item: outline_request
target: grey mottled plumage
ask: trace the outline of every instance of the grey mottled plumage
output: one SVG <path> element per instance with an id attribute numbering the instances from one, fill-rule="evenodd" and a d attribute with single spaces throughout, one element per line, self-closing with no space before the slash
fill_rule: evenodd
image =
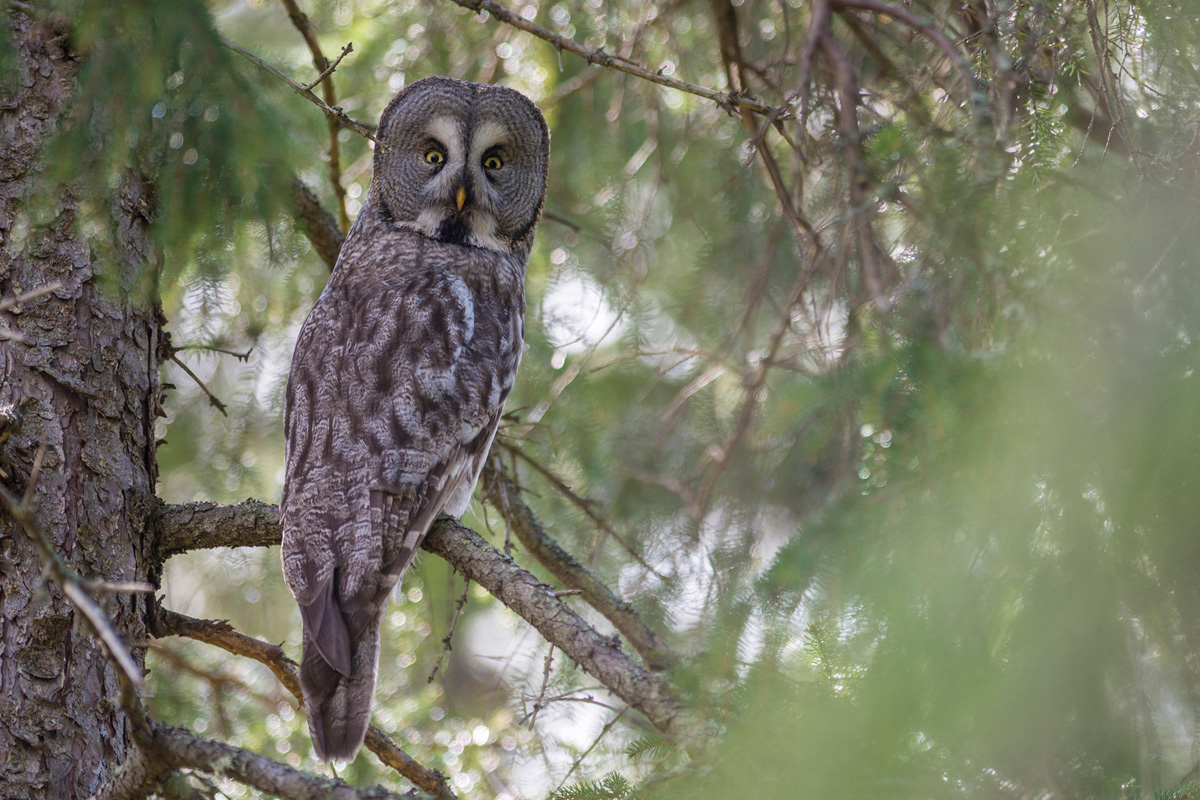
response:
<path id="1" fill-rule="evenodd" d="M 457 516 L 465 510 L 496 431 L 505 399 L 513 384 L 522 346 L 525 267 L 545 192 L 549 137 L 543 117 L 533 104 L 514 90 L 432 77 L 409 85 L 395 97 L 381 117 L 369 196 L 348 235 L 330 281 L 299 333 L 288 383 L 286 415 L 286 474 L 282 506 L 284 575 L 290 590 L 300 605 L 304 632 L 301 680 L 309 726 L 318 755 L 326 760 L 354 758 L 363 740 L 374 695 L 380 619 L 390 593 L 440 510 Z"/>

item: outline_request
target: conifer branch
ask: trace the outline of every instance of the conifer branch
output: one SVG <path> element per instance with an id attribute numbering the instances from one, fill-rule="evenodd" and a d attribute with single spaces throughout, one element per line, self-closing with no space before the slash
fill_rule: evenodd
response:
<path id="1" fill-rule="evenodd" d="M 791 118 L 790 112 L 770 106 L 758 99 L 733 92 L 724 92 L 679 80 L 666 75 L 661 71 L 652 71 L 629 59 L 597 49 L 591 49 L 529 21 L 493 0 L 450 0 L 456 4 L 479 13 L 486 12 L 495 19 L 531 34 L 550 43 L 560 52 L 566 50 L 595 65 L 626 73 L 662 86 L 698 96 L 713 101 L 726 110 L 744 109 L 758 114 L 769 115 L 779 118 Z"/>
<path id="2" fill-rule="evenodd" d="M 931 41 L 944 52 L 959 75 L 969 96 L 967 100 L 976 106 L 980 105 L 980 92 L 977 85 L 978 82 L 964 55 L 947 35 L 934 25 L 922 19 L 908 9 L 877 0 L 828 0 L 835 9 L 856 9 L 869 11 L 891 18 L 920 33 Z"/>
<path id="3" fill-rule="evenodd" d="M 226 47 L 240 54 L 260 68 L 284 82 L 323 111 L 327 118 L 335 118 L 344 126 L 377 143 L 374 127 L 354 119 L 348 115 L 339 107 L 329 105 L 307 88 L 264 60 L 248 51 L 235 42 L 223 37 L 219 37 L 220 42 Z"/>
<path id="4" fill-rule="evenodd" d="M 326 264 L 331 272 L 335 266 L 345 235 L 334 216 L 323 206 L 315 194 L 298 178 L 294 178 L 292 186 L 294 203 L 301 230 L 309 240 L 316 252 Z"/>
<path id="5" fill-rule="evenodd" d="M 120 766 L 112 780 L 93 796 L 93 800 L 140 800 L 158 789 L 159 785 L 179 769 L 190 769 L 229 779 L 286 800 L 312 800 L 317 797 L 332 800 L 408 800 L 412 795 L 400 795 L 379 787 L 357 788 L 340 781 L 305 772 L 241 748 L 201 737 L 185 729 L 150 722 L 149 730 L 140 737 L 139 746 L 125 763 Z"/>
<path id="6" fill-rule="evenodd" d="M 337 108 L 336 93 L 331 75 L 346 56 L 353 51 L 353 43 L 348 43 L 334 62 L 330 63 L 324 54 L 307 15 L 301 10 L 295 0 L 281 0 L 293 24 L 304 39 L 311 53 L 314 65 L 319 74 L 316 80 L 302 88 L 309 93 L 321 83 L 324 102 L 329 108 Z M 341 175 L 339 134 L 342 124 L 338 117 L 328 117 L 329 135 L 329 159 L 330 183 L 338 204 L 340 229 L 346 232 L 349 228 L 349 219 L 346 206 L 346 194 Z"/>
<path id="7" fill-rule="evenodd" d="M 228 622 L 196 619 L 159 607 L 152 626 L 152 633 L 159 638 L 173 635 L 192 639 L 213 645 L 235 655 L 252 659 L 268 667 L 286 690 L 303 706 L 298 665 L 286 656 L 281 646 L 270 644 L 234 630 Z M 434 797 L 443 800 L 452 800 L 455 796 L 441 773 L 426 767 L 403 751 L 379 728 L 371 725 L 363 745 L 378 757 L 380 761 Z"/>
<path id="8" fill-rule="evenodd" d="M 666 644 L 640 617 L 629 604 L 619 599 L 612 591 L 549 536 L 525 503 L 509 477 L 489 464 L 485 468 L 482 481 L 485 499 L 502 514 L 517 538 L 542 566 L 567 587 L 578 590 L 585 600 L 616 627 L 652 669 L 666 669 L 675 662 L 675 657 Z M 656 571 L 635 554 L 641 563 L 657 575 Z"/>
<path id="9" fill-rule="evenodd" d="M 647 718 L 657 729 L 680 740 L 686 746 L 698 745 L 709 732 L 702 721 L 695 718 L 658 673 L 645 669 L 621 650 L 619 636 L 602 636 L 548 587 L 459 521 L 441 514 L 431 528 L 421 548 L 446 560 L 462 575 L 481 586 L 533 626 L 545 638 L 603 684 L 611 692 Z M 211 504 L 165 505 L 156 514 L 160 557 L 204 547 L 278 545 L 281 535 L 277 507 L 254 501 L 232 506 Z"/>
<path id="10" fill-rule="evenodd" d="M 160 504 L 155 513 L 156 518 L 158 555 L 161 562 L 174 555 L 193 550 L 219 547 L 268 546 L 279 544 L 281 535 L 277 507 L 257 500 L 249 499 L 238 504 L 225 505 L 208 502 L 198 502 L 180 505 Z"/>

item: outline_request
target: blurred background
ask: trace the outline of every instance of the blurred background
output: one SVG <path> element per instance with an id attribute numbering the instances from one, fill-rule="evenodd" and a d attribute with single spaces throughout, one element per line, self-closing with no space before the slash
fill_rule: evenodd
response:
<path id="1" fill-rule="evenodd" d="M 508 2 L 514 17 L 655 74 L 724 92 L 716 100 L 595 65 L 507 22 L 444 2 L 302 1 L 315 41 L 330 61 L 354 43 L 332 76 L 333 105 L 369 125 L 404 84 L 434 73 L 516 87 L 543 108 L 553 135 L 549 192 L 528 275 L 527 350 L 494 457 L 552 537 L 634 607 L 680 657 L 669 681 L 721 736 L 705 763 L 691 761 L 513 614 L 430 556 L 408 573 L 386 617 L 375 721 L 424 764 L 445 771 L 461 797 L 848 797 L 1177 798 L 1200 794 L 1200 358 L 1200 206 L 1196 190 L 1200 150 L 1200 8 L 1190 0 L 725 0 Z M 175 349 L 158 455 L 164 501 L 278 501 L 283 471 L 282 392 L 296 333 L 330 274 L 287 206 L 297 177 L 344 226 L 359 210 L 371 178 L 371 145 L 225 44 L 223 36 L 304 85 L 317 80 L 312 51 L 283 1 L 138 0 L 114 5 L 66 1 L 85 52 L 79 132 L 106 122 L 111 148 L 63 141 L 99 187 L 131 164 L 158 177 L 161 266 L 156 287 Z M 154 715 L 316 770 L 302 715 L 264 667 L 191 641 L 161 640 L 149 656 Z M 219 619 L 299 655 L 299 617 L 280 576 L 277 550 L 244 549 L 173 557 L 162 582 L 168 608 Z M 545 580 L 548 575 L 507 535 L 503 513 L 476 503 L 463 520 Z M 352 782 L 400 784 L 366 753 L 341 773 Z M 231 782 L 207 788 L 213 797 L 256 796 Z M 577 598 L 572 606 L 605 633 L 607 622 Z"/>

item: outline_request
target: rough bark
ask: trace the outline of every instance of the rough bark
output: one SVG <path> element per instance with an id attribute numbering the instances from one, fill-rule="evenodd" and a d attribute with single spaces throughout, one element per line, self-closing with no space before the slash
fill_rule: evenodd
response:
<path id="1" fill-rule="evenodd" d="M 144 535 L 155 484 L 154 419 L 158 398 L 159 314 L 131 299 L 153 257 L 146 233 L 153 199 L 147 186 L 129 180 L 111 197 L 112 236 L 108 247 L 95 247 L 79 233 L 80 203 L 72 186 L 48 187 L 39 163 L 45 144 L 58 127 L 74 90 L 76 60 L 68 50 L 65 23 L 32 19 L 14 7 L 6 13 L 20 73 L 4 82 L 14 91 L 0 98 L 0 297 L 9 298 L 57 281 L 58 289 L 0 313 L 0 479 L 17 494 L 26 491 L 35 452 L 46 446 L 41 476 L 34 487 L 39 504 L 36 520 L 68 563 L 84 577 L 115 581 L 143 580 Z M 91 796 L 129 754 L 131 742 L 116 675 L 97 642 L 58 588 L 44 582 L 37 547 L 10 517 L 0 511 L 0 754 L 0 798 L 70 798 Z M 116 594 L 103 598 L 104 607 L 127 642 L 145 641 L 144 596 Z M 134 649 L 139 664 L 145 650 Z"/>

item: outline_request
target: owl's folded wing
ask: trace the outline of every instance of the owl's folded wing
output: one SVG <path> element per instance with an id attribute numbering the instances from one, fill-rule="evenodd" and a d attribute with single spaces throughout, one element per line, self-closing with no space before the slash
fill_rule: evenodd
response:
<path id="1" fill-rule="evenodd" d="M 452 500 L 456 515 L 464 509 L 496 431 L 519 353 L 519 330 L 514 338 L 512 319 L 494 319 L 494 304 L 477 309 L 472 293 L 461 279 L 444 271 L 416 273 L 400 285 L 352 299 L 328 291 L 301 333 L 288 386 L 288 476 L 285 491 L 284 564 L 289 586 L 299 602 L 306 631 L 322 658 L 340 672 L 350 662 L 350 644 L 371 625 L 403 571 L 411 562 L 433 520 Z M 351 328 L 329 322 L 352 314 L 357 323 Z"/>
<path id="2" fill-rule="evenodd" d="M 459 516 L 465 509 L 500 422 L 502 407 L 513 378 L 504 371 L 516 372 L 516 357 L 509 352 L 515 344 L 511 335 L 499 336 L 500 325 L 511 325 L 511 320 L 495 320 L 488 305 L 480 307 L 461 279 L 444 273 L 420 279 L 406 294 L 402 315 L 405 328 L 418 344 L 394 371 L 406 379 L 391 387 L 387 424 L 391 443 L 381 448 L 371 483 L 372 503 L 380 508 L 378 583 L 373 592 L 365 592 L 348 602 L 347 617 L 351 638 L 387 601 L 388 594 L 414 558 L 435 517 L 444 510 Z M 362 363 L 362 372 L 374 379 L 378 363 Z"/>

